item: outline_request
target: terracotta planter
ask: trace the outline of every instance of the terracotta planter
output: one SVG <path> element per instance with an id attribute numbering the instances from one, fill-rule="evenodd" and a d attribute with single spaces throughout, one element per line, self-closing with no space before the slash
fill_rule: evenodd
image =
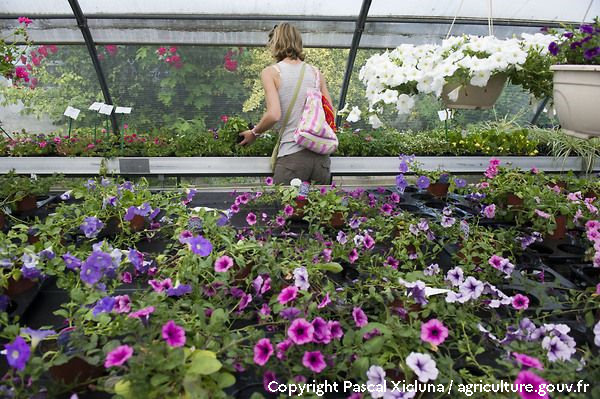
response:
<path id="1" fill-rule="evenodd" d="M 507 74 L 496 74 L 490 78 L 487 85 L 483 87 L 468 85 L 460 87 L 457 100 L 453 101 L 448 97 L 451 92 L 459 87 L 459 84 L 446 84 L 443 88 L 441 98 L 447 108 L 456 109 L 487 109 L 492 108 L 502 92 L 507 79 Z"/>
<path id="2" fill-rule="evenodd" d="M 597 193 L 594 191 L 588 191 L 584 194 L 584 198 L 598 198 L 598 193 Z"/>
<path id="3" fill-rule="evenodd" d="M 0 211 L 0 230 L 3 230 L 6 226 L 6 217 L 4 213 L 5 212 Z"/>
<path id="4" fill-rule="evenodd" d="M 441 183 L 437 182 L 439 183 L 434 183 L 429 185 L 427 189 L 427 191 L 437 198 L 442 198 L 447 196 L 449 187 L 451 185 L 448 183 Z"/>
<path id="5" fill-rule="evenodd" d="M 139 215 L 134 215 L 133 219 L 129 222 L 130 227 L 131 231 L 136 232 L 138 232 L 144 230 L 145 226 L 145 219 L 143 216 Z"/>
<path id="6" fill-rule="evenodd" d="M 342 212 L 338 211 L 337 211 L 335 212 L 334 212 L 331 218 L 329 223 L 332 228 L 338 229 L 344 226 L 346 221 L 345 220 Z"/>
<path id="7" fill-rule="evenodd" d="M 35 210 L 37 207 L 37 200 L 36 196 L 30 195 L 28 196 L 27 196 L 21 200 L 16 202 L 16 210 L 19 212 L 25 212 Z"/>
<path id="8" fill-rule="evenodd" d="M 102 368 L 90 364 L 86 361 L 78 357 L 74 357 L 64 364 L 50 367 L 49 372 L 54 380 L 62 382 L 63 384 L 72 385 L 77 382 L 84 383 L 94 380 L 102 376 L 104 371 Z"/>
<path id="9" fill-rule="evenodd" d="M 522 199 L 515 195 L 511 193 L 507 194 L 506 203 L 508 206 L 517 207 L 522 207 L 523 203 L 524 203 L 523 199 Z"/>
<path id="10" fill-rule="evenodd" d="M 8 286 L 5 290 L 4 294 L 11 298 L 13 298 L 26 292 L 32 289 L 36 286 L 37 282 L 33 280 L 28 279 L 21 277 L 20 279 L 15 281 L 12 277 L 8 281 Z"/>
<path id="11" fill-rule="evenodd" d="M 555 218 L 556 223 L 556 227 L 553 233 L 546 236 L 548 239 L 555 240 L 560 240 L 565 238 L 566 236 L 566 225 L 567 220 L 565 215 L 557 215 Z"/>
<path id="12" fill-rule="evenodd" d="M 304 209 L 307 204 L 308 204 L 308 200 L 306 199 L 296 199 L 295 202 L 294 214 L 291 217 L 299 220 L 303 218 L 304 214 Z"/>
<path id="13" fill-rule="evenodd" d="M 550 68 L 554 73 L 554 87 L 553 91 L 554 104 L 562 129 L 566 134 L 581 138 L 588 138 L 600 136 L 600 112 L 598 112 L 598 100 L 600 96 L 600 65 L 555 65 Z"/>

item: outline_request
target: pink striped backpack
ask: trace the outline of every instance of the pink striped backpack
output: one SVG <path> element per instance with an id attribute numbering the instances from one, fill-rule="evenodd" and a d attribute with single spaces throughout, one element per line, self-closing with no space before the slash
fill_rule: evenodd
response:
<path id="1" fill-rule="evenodd" d="M 319 71 L 315 69 L 316 75 L 316 87 L 307 89 L 307 96 L 302 115 L 297 128 L 294 133 L 294 139 L 297 144 L 314 152 L 321 154 L 330 154 L 336 151 L 339 143 L 335 133 L 327 121 L 322 101 L 322 94 L 320 90 L 320 75 Z"/>

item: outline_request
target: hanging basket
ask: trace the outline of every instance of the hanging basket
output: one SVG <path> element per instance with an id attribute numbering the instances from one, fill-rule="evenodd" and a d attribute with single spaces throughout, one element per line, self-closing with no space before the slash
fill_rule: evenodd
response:
<path id="1" fill-rule="evenodd" d="M 598 102 L 600 98 L 600 65 L 555 65 L 550 67 L 554 74 L 554 87 L 553 92 L 555 109 L 563 131 L 569 135 L 581 138 L 588 138 L 600 136 L 600 112 L 598 112 Z"/>
<path id="2" fill-rule="evenodd" d="M 447 108 L 454 109 L 488 109 L 493 107 L 503 90 L 507 79 L 507 75 L 502 73 L 491 76 L 487 85 L 483 87 L 475 86 L 469 84 L 460 88 L 457 100 L 453 102 L 448 96 L 450 93 L 461 85 L 458 83 L 449 83 L 444 86 L 442 92 L 442 100 Z"/>

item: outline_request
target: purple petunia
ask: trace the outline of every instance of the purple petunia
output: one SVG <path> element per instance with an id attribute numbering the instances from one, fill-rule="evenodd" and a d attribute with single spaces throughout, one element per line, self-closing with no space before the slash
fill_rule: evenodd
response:
<path id="1" fill-rule="evenodd" d="M 294 284 L 298 289 L 306 291 L 310 288 L 310 286 L 307 268 L 303 266 L 294 269 L 293 274 L 295 280 Z"/>
<path id="2" fill-rule="evenodd" d="M 186 339 L 185 335 L 185 331 L 183 327 L 177 325 L 173 320 L 170 320 L 162 326 L 162 337 L 167 343 L 170 347 L 180 347 L 185 345 Z"/>
<path id="3" fill-rule="evenodd" d="M 355 263 L 358 259 L 359 256 L 357 251 L 356 248 L 353 248 L 350 252 L 348 256 L 349 260 L 349 261 L 351 264 Z"/>
<path id="4" fill-rule="evenodd" d="M 195 236 L 190 239 L 188 243 L 192 252 L 197 255 L 205 257 L 209 255 L 212 250 L 212 244 L 210 241 L 199 235 L 200 236 Z"/>
<path id="5" fill-rule="evenodd" d="M 453 286 L 458 286 L 463 282 L 464 274 L 463 270 L 459 267 L 458 266 L 454 268 L 450 270 L 449 270 L 446 276 L 446 280 L 450 282 Z"/>
<path id="6" fill-rule="evenodd" d="M 66 254 L 62 255 L 62 258 L 66 266 L 66 268 L 71 270 L 75 270 L 80 268 L 82 264 L 81 260 L 67 252 Z"/>
<path id="7" fill-rule="evenodd" d="M 482 212 L 486 218 L 491 219 L 495 218 L 496 206 L 495 204 L 490 204 L 484 208 Z"/>
<path id="8" fill-rule="evenodd" d="M 17 370 L 23 370 L 25 366 L 29 359 L 31 353 L 31 349 L 23 338 L 18 335 L 12 343 L 5 344 L 6 354 L 6 358 L 9 366 Z"/>
<path id="9" fill-rule="evenodd" d="M 302 364 L 306 367 L 312 371 L 316 373 L 320 373 L 322 371 L 326 368 L 326 363 L 321 352 L 319 351 L 311 351 L 313 352 L 306 351 L 303 356 L 302 360 Z"/>
<path id="10" fill-rule="evenodd" d="M 419 176 L 416 181 L 416 184 L 419 189 L 425 189 L 429 187 L 430 183 L 430 179 L 426 176 Z"/>
<path id="11" fill-rule="evenodd" d="M 83 222 L 80 226 L 80 229 L 84 234 L 86 238 L 95 238 L 103 227 L 104 227 L 104 223 L 99 219 L 93 216 L 89 217 L 86 217 Z"/>
<path id="12" fill-rule="evenodd" d="M 398 190 L 400 193 L 404 193 L 404 192 L 407 186 L 408 188 L 408 183 L 403 174 L 401 174 L 396 177 L 396 186 Z"/>
<path id="13" fill-rule="evenodd" d="M 469 300 L 470 299 L 476 299 L 482 294 L 484 287 L 483 283 L 470 275 L 459 287 L 460 293 Z"/>
<path id="14" fill-rule="evenodd" d="M 314 333 L 314 329 L 313 325 L 304 319 L 300 318 L 294 320 L 291 324 L 288 330 L 288 336 L 296 345 L 301 345 L 309 343 L 313 341 Z"/>
<path id="15" fill-rule="evenodd" d="M 433 360 L 429 354 L 424 354 L 413 352 L 409 354 L 406 360 L 406 363 L 417 376 L 419 381 L 424 383 L 428 381 L 437 379 L 439 372 L 436 366 L 436 362 Z"/>
<path id="16" fill-rule="evenodd" d="M 117 313 L 129 313 L 131 310 L 131 303 L 130 299 L 128 295 L 122 295 L 118 296 L 115 296 L 115 300 L 113 310 Z"/>
<path id="17" fill-rule="evenodd" d="M 272 344 L 268 338 L 263 338 L 258 341 L 254 347 L 254 357 L 253 359 L 255 363 L 260 366 L 264 366 L 268 361 L 274 352 Z"/>
<path id="18" fill-rule="evenodd" d="M 93 316 L 95 317 L 101 313 L 110 313 L 113 309 L 115 302 L 115 298 L 111 297 L 112 296 L 107 296 L 97 301 L 97 302 L 92 311 Z"/>
<path id="19" fill-rule="evenodd" d="M 112 267 L 112 257 L 107 253 L 95 249 L 88 257 L 81 267 L 80 276 L 82 281 L 90 285 L 94 285 L 103 277 L 104 273 Z"/>
<path id="20" fill-rule="evenodd" d="M 172 297 L 180 297 L 187 294 L 192 292 L 192 288 L 190 284 L 179 284 L 178 286 L 171 288 L 167 288 L 166 292 L 167 296 Z"/>
<path id="21" fill-rule="evenodd" d="M 48 337 L 57 333 L 53 330 L 36 330 L 29 328 L 21 328 L 20 334 L 25 334 L 30 336 L 31 342 L 31 349 L 35 349 L 39 343 L 41 341 Z"/>
<path id="22" fill-rule="evenodd" d="M 367 316 L 363 310 L 359 307 L 354 307 L 352 313 L 352 314 L 356 327 L 360 328 L 368 324 L 368 320 Z"/>
<path id="23" fill-rule="evenodd" d="M 331 303 L 330 296 L 329 298 L 329 293 L 326 293 L 325 296 L 317 306 L 318 309 L 321 309 L 325 307 Z"/>
<path id="24" fill-rule="evenodd" d="M 286 308 L 280 311 L 280 316 L 284 318 L 285 319 L 290 320 L 294 319 L 301 313 L 298 309 L 294 307 L 289 307 L 291 308 Z"/>

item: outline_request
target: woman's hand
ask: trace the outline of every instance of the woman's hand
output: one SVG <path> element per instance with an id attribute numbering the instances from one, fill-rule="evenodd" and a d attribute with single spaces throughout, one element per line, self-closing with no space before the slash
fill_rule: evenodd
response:
<path id="1" fill-rule="evenodd" d="M 244 138 L 239 143 L 239 145 L 244 146 L 251 144 L 256 140 L 256 136 L 253 134 L 252 130 L 246 130 L 241 132 L 240 131 L 239 136 Z"/>

